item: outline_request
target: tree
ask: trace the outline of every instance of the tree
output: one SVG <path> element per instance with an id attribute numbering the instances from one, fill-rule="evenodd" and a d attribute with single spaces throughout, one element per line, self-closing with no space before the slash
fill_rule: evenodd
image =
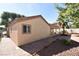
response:
<path id="1" fill-rule="evenodd" d="M 18 17 L 24 16 L 23 17 L 25 16 L 23 15 L 18 14 L 14 13 L 8 12 L 3 12 L 1 16 L 1 18 L 2 20 L 0 25 L 5 25 L 5 29 L 7 32 L 7 36 L 9 36 L 9 31 L 7 30 L 7 26 L 10 21 L 9 19 L 11 19 L 11 21 Z"/>
<path id="2" fill-rule="evenodd" d="M 67 11 L 69 13 L 69 16 L 68 17 L 70 17 L 71 20 L 72 20 L 72 23 L 74 28 L 75 27 L 75 28 L 79 28 L 78 24 L 79 25 L 79 20 L 78 20 L 79 19 L 79 3 L 66 3 L 65 5 L 67 6 Z M 70 11 L 69 10 L 70 10 Z M 68 11 L 69 11 L 69 12 Z"/>
<path id="3" fill-rule="evenodd" d="M 56 8 L 58 9 L 59 13 L 58 20 L 56 21 L 58 21 L 60 26 L 61 26 L 63 30 L 63 35 L 65 32 L 65 28 L 69 27 L 68 26 L 68 22 L 67 17 L 65 13 L 66 12 L 66 8 L 64 8 L 57 6 Z"/>
<path id="4" fill-rule="evenodd" d="M 1 25 L 5 25 L 7 28 L 7 24 L 8 24 L 10 20 L 9 19 L 13 20 L 18 17 L 25 16 L 23 15 L 18 14 L 9 12 L 3 12 L 1 16 L 2 22 L 1 20 Z"/>
<path id="5" fill-rule="evenodd" d="M 1 20 L 1 25 L 3 25 L 7 26 L 8 22 L 9 22 L 8 17 L 9 19 L 9 14 L 5 12 L 1 15 L 2 22 Z"/>
<path id="6" fill-rule="evenodd" d="M 68 27 L 67 23 L 68 24 L 70 21 L 72 23 L 72 27 L 74 27 L 79 28 L 79 19 L 78 21 L 79 17 L 79 3 L 65 3 L 64 5 L 65 7 L 58 6 L 56 7 L 59 11 L 58 21 L 61 23 L 62 23 L 62 28 L 64 29 L 66 27 L 67 28 Z M 67 27 L 66 26 L 67 24 L 67 26 Z"/>

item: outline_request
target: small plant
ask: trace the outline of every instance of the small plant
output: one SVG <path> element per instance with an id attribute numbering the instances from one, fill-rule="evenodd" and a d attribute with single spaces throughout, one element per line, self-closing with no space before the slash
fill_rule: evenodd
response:
<path id="1" fill-rule="evenodd" d="M 62 44 L 67 45 L 71 45 L 71 40 L 67 40 L 65 39 L 61 41 L 64 43 Z"/>

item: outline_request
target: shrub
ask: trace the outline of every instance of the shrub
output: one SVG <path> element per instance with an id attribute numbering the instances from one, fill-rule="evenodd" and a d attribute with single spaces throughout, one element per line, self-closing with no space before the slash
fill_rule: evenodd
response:
<path id="1" fill-rule="evenodd" d="M 71 40 L 67 40 L 65 39 L 61 41 L 64 43 L 62 44 L 67 45 L 71 45 Z"/>

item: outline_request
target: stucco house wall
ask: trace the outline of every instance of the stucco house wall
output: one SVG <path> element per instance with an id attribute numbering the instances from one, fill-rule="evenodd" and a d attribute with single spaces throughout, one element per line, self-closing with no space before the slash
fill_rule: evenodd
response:
<path id="1" fill-rule="evenodd" d="M 9 31 L 10 38 L 16 43 L 17 46 L 18 44 L 18 39 L 17 41 L 18 37 L 18 30 L 17 32 L 18 29 L 17 24 L 13 24 L 15 25 L 8 27 Z"/>
<path id="2" fill-rule="evenodd" d="M 19 46 L 25 44 L 35 41 L 45 38 L 50 36 L 50 28 L 48 24 L 44 21 L 42 17 L 38 16 L 39 17 L 29 18 L 27 20 L 23 20 L 22 18 L 22 20 L 17 22 L 9 27 L 12 27 L 8 29 L 10 30 L 9 31 L 11 39 Z M 23 28 L 22 30 L 23 26 L 24 25 L 30 25 L 31 27 L 31 32 L 29 33 L 23 33 Z M 14 30 L 13 31 L 13 29 L 14 29 Z M 11 33 L 11 31 L 12 31 L 12 32 Z"/>

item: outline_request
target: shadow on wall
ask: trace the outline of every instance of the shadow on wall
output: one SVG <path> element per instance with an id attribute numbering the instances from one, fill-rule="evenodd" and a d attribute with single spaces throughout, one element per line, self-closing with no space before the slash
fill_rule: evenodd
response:
<path id="1" fill-rule="evenodd" d="M 71 45 L 64 45 L 64 44 L 63 45 L 61 40 L 58 40 L 58 38 L 60 38 L 59 34 L 58 36 L 56 35 L 56 36 L 52 37 L 52 40 L 54 38 L 56 39 L 57 38 L 57 40 L 54 41 L 52 43 L 45 47 L 45 46 L 40 51 L 36 51 L 35 48 L 38 47 L 37 50 L 39 49 L 40 46 L 43 45 L 41 44 L 42 40 L 41 41 L 36 41 L 36 43 L 34 42 L 30 44 L 27 45 L 20 46 L 23 49 L 33 55 L 35 52 L 37 55 L 39 55 L 39 56 L 52 56 L 52 55 L 55 55 L 62 52 L 71 49 L 71 48 L 74 48 L 79 46 L 79 42 L 76 42 L 76 41 L 71 40 L 72 44 Z M 50 38 L 44 40 L 50 40 Z M 39 43 L 40 45 L 38 46 L 37 43 Z M 33 46 L 35 44 L 36 46 Z M 71 38 L 69 37 L 69 38 Z M 33 51 L 34 50 L 34 51 Z"/>

